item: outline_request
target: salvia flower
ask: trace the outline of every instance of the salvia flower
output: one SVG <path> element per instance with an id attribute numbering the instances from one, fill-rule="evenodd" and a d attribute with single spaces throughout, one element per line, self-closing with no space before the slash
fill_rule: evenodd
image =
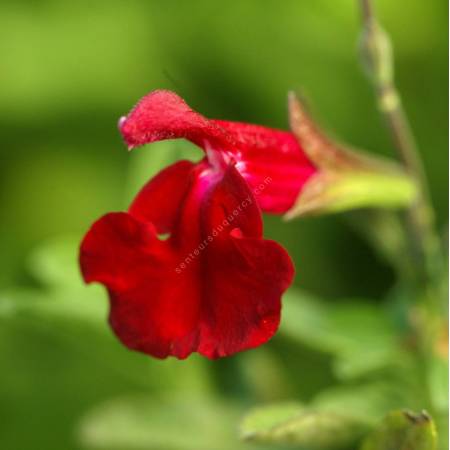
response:
<path id="1" fill-rule="evenodd" d="M 127 117 L 122 118 L 119 124 L 120 129 L 129 149 L 148 143 L 166 139 L 185 138 L 202 148 L 207 153 L 209 149 L 221 153 L 224 160 L 235 162 L 235 167 L 253 190 L 265 185 L 264 189 L 259 190 L 257 199 L 262 211 L 272 213 L 284 213 L 292 207 L 303 186 L 317 170 L 307 157 L 292 133 L 244 123 L 207 119 L 190 108 L 178 95 L 169 91 L 159 90 L 151 93 L 144 97 Z"/>
<path id="2" fill-rule="evenodd" d="M 80 261 L 82 273 L 86 282 L 101 282 L 108 290 L 111 304 L 109 322 L 117 336 L 127 347 L 161 358 L 171 355 L 183 359 L 195 351 L 209 358 L 221 357 L 261 345 L 273 336 L 279 325 L 282 294 L 292 282 L 294 270 L 290 257 L 278 243 L 263 239 L 263 228 L 260 208 L 273 212 L 285 211 L 292 205 L 302 185 L 315 170 L 305 157 L 293 136 L 289 133 L 252 125 L 208 120 L 192 110 L 175 94 L 165 91 L 155 91 L 144 98 L 129 115 L 121 120 L 119 126 L 125 140 L 130 148 L 162 139 L 187 138 L 205 150 L 205 157 L 199 162 L 180 161 L 163 170 L 146 184 L 133 201 L 128 211 L 107 214 L 94 223 L 81 244 Z"/>

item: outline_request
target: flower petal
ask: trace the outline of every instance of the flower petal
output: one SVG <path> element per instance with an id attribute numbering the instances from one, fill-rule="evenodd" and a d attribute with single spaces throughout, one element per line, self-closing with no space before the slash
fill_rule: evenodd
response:
<path id="1" fill-rule="evenodd" d="M 234 148 L 230 150 L 237 162 L 236 167 L 252 188 L 255 195 L 263 211 L 274 213 L 284 212 L 292 206 L 297 198 L 301 189 L 306 182 L 316 171 L 315 167 L 309 161 L 292 133 L 250 124 L 214 120 L 213 123 L 227 132 L 235 142 Z"/>
<path id="2" fill-rule="evenodd" d="M 202 147 L 205 151 L 211 148 L 222 152 L 228 159 L 236 162 L 236 167 L 252 188 L 262 209 L 267 212 L 280 213 L 287 211 L 294 203 L 303 185 L 316 170 L 314 166 L 308 159 L 292 133 L 249 124 L 217 120 L 209 120 L 193 110 L 175 93 L 168 91 L 154 91 L 143 98 L 126 118 L 121 119 L 120 130 L 129 148 L 164 139 L 185 138 Z"/>
<path id="3" fill-rule="evenodd" d="M 183 99 L 173 92 L 165 90 L 156 90 L 144 96 L 127 116 L 120 119 L 119 128 L 129 149 L 148 143 L 166 139 L 185 138 L 194 142 L 203 147 L 203 139 L 207 138 L 211 141 L 216 139 L 220 142 L 227 142 L 229 138 L 223 131 L 201 115 L 190 108 Z"/>
<path id="4" fill-rule="evenodd" d="M 129 209 L 129 213 L 138 219 L 153 223 L 158 233 L 171 233 L 178 215 L 180 206 L 189 188 L 190 178 L 190 173 L 193 171 L 194 163 L 187 161 L 181 161 L 161 171 L 142 188 L 132 203 Z"/>
<path id="5" fill-rule="evenodd" d="M 168 240 L 158 240 L 154 224 L 145 221 L 150 215 L 137 215 L 125 213 L 109 213 L 94 224 L 81 245 L 80 260 L 83 276 L 87 282 L 96 281 L 103 283 L 109 290 L 111 303 L 110 323 L 118 337 L 128 347 L 162 358 L 171 355 L 184 359 L 194 350 L 210 358 L 225 356 L 265 343 L 275 332 L 279 324 L 281 294 L 291 283 L 294 271 L 292 263 L 286 251 L 276 243 L 262 239 L 262 225 L 259 208 L 246 183 L 232 165 L 222 174 L 210 173 L 207 165 L 200 163 L 184 174 L 188 186 L 180 206 L 180 213 L 172 224 L 172 233 Z M 166 184 L 161 179 L 146 191 L 146 206 L 150 207 L 154 196 L 156 212 Z M 159 175 L 170 177 L 177 169 L 174 165 Z"/>

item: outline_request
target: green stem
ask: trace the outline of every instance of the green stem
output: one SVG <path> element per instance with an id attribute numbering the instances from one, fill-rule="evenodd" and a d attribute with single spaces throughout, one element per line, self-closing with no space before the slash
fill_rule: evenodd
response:
<path id="1" fill-rule="evenodd" d="M 376 20 L 372 0 L 359 0 L 364 30 L 362 45 L 364 61 L 376 92 L 380 110 L 387 124 L 398 155 L 402 162 L 406 171 L 415 182 L 417 189 L 417 197 L 407 212 L 407 229 L 415 261 L 423 282 L 421 293 L 425 298 L 422 303 L 413 307 L 420 315 L 420 322 L 416 331 L 418 342 L 418 359 L 421 381 L 424 386 L 427 406 L 433 409 L 432 400 L 428 383 L 429 361 L 433 354 L 437 338 L 437 328 L 436 323 L 440 321 L 442 295 L 440 291 L 441 274 L 444 266 L 440 243 L 435 228 L 435 219 L 424 169 L 410 125 L 402 105 L 401 99 L 394 82 L 394 68 L 391 44 L 389 38 Z"/>
<path id="2" fill-rule="evenodd" d="M 424 169 L 410 125 L 403 108 L 402 103 L 394 82 L 392 50 L 389 38 L 377 22 L 374 12 L 372 0 L 359 0 L 364 28 L 363 43 L 363 56 L 376 91 L 380 109 L 388 126 L 399 157 L 408 173 L 416 183 L 418 195 L 416 199 L 407 212 L 407 221 L 409 235 L 417 265 L 422 268 L 427 280 L 436 280 L 442 264 L 439 240 L 435 231 L 434 214 L 430 198 L 428 185 Z"/>

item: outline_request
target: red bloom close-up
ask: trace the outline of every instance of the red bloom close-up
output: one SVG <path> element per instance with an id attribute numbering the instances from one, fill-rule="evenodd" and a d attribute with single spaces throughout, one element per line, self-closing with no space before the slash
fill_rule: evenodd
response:
<path id="1" fill-rule="evenodd" d="M 157 91 L 146 96 L 128 116 L 120 120 L 120 129 L 130 148 L 161 139 L 184 137 L 200 145 L 207 155 L 199 162 L 180 161 L 162 171 L 145 185 L 126 212 L 107 214 L 94 223 L 82 242 L 80 256 L 81 269 L 86 282 L 100 282 L 107 287 L 110 297 L 110 324 L 121 341 L 130 348 L 161 358 L 172 355 L 182 359 L 196 351 L 209 358 L 222 357 L 263 344 L 273 336 L 280 324 L 281 296 L 291 283 L 295 272 L 288 253 L 276 242 L 263 239 L 263 227 L 260 209 L 274 212 L 287 209 L 295 199 L 302 185 L 315 170 L 303 154 L 294 137 L 289 133 L 258 126 L 219 121 L 209 121 L 193 111 L 175 94 L 165 91 Z"/>
<path id="2" fill-rule="evenodd" d="M 145 144 L 165 139 L 186 138 L 206 151 L 213 150 L 220 152 L 226 161 L 234 161 L 236 168 L 248 183 L 252 189 L 257 189 L 261 184 L 266 187 L 258 193 L 258 202 L 262 210 L 269 213 L 284 213 L 292 207 L 306 181 L 315 173 L 316 169 L 306 156 L 293 133 L 251 124 L 219 120 L 209 120 L 193 110 L 176 94 L 170 91 L 158 90 L 149 94 L 142 99 L 126 118 L 121 119 L 119 126 L 125 140 L 130 149 Z"/>
<path id="3" fill-rule="evenodd" d="M 447 2 L 355 0 L 351 2 L 322 1 L 166 2 L 21 2 L 5 0 L 0 5 L 0 28 L 9 51 L 2 60 L 3 94 L 1 189 L 1 228 L 0 315 L 3 425 L 0 429 L 1 448 L 9 450 L 126 449 L 219 450 L 285 448 L 336 450 L 448 450 L 448 200 L 448 140 L 445 109 L 448 37 Z M 360 72 L 350 55 L 360 58 Z"/>

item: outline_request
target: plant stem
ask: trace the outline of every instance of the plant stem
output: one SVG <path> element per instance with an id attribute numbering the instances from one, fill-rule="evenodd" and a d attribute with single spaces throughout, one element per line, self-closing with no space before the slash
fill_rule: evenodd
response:
<path id="1" fill-rule="evenodd" d="M 391 44 L 388 36 L 376 20 L 372 0 L 359 0 L 364 28 L 362 48 L 366 66 L 375 88 L 379 104 L 379 108 L 387 124 L 398 155 L 406 171 L 414 181 L 417 189 L 416 199 L 407 212 L 407 229 L 412 250 L 419 269 L 423 284 L 420 294 L 424 301 L 412 307 L 410 312 L 418 314 L 419 321 L 413 327 L 418 343 L 418 359 L 421 382 L 425 388 L 424 390 L 427 406 L 433 411 L 433 402 L 428 379 L 430 361 L 434 354 L 439 329 L 442 322 L 441 315 L 442 301 L 446 296 L 442 291 L 442 273 L 444 265 L 440 243 L 435 228 L 435 219 L 425 172 L 410 125 L 402 105 L 401 99 L 394 82 L 394 68 Z"/>
<path id="2" fill-rule="evenodd" d="M 403 163 L 405 169 L 415 182 L 417 189 L 417 195 L 416 199 L 407 212 L 408 229 L 415 257 L 422 268 L 427 280 L 435 279 L 441 268 L 441 258 L 439 240 L 435 232 L 434 213 L 431 203 L 427 181 L 424 169 L 410 125 L 403 108 L 402 103 L 394 82 L 392 50 L 388 36 L 376 21 L 372 0 L 359 0 L 364 28 L 362 46 L 364 61 L 374 85 L 378 99 L 380 109 L 388 126 L 399 157 Z"/>

